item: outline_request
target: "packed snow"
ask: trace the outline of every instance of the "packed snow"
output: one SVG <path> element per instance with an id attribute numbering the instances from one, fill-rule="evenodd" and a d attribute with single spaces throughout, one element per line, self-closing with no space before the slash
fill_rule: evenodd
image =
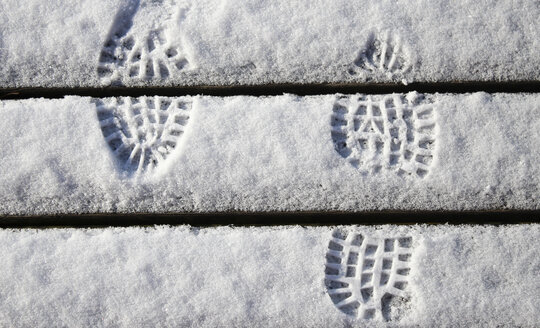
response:
<path id="1" fill-rule="evenodd" d="M 344 82 L 387 82 L 494 81 L 538 80 L 540 69 L 540 7 L 535 0 L 476 1 L 367 1 L 327 0 L 314 2 L 283 0 L 220 1 L 214 0 L 108 0 L 56 1 L 27 0 L 22 7 L 19 0 L 3 0 L 0 5 L 0 87 L 38 86 L 43 87 L 103 86 L 112 85 L 177 85 L 297 83 Z"/>
<path id="2" fill-rule="evenodd" d="M 412 326 L 427 327 L 440 326 L 463 327 L 479 326 L 534 327 L 540 322 L 540 281 L 540 251 L 530 243 L 540 237 L 539 225 L 513 226 L 347 226 L 334 231 L 333 227 L 223 228 L 158 227 L 150 228 L 0 230 L 0 309 L 0 326 L 22 327 L 85 326 L 99 327 L 180 326 L 185 327 L 218 326 L 319 327 Z M 375 269 L 369 279 L 381 278 L 381 287 L 374 286 L 373 297 L 383 288 L 384 274 L 389 272 L 391 281 L 398 275 L 403 296 L 383 299 L 372 317 L 345 313 L 334 304 L 336 292 L 329 280 L 332 276 L 332 240 L 344 232 L 362 237 L 367 245 L 356 257 L 364 266 L 351 263 L 350 251 L 336 252 L 350 257 L 342 262 L 363 272 L 353 276 L 341 271 L 351 282 L 365 279 L 371 258 L 375 263 Z M 407 249 L 409 257 L 390 262 L 393 249 Z M 370 242 L 385 240 L 382 246 L 370 254 Z M 406 265 L 408 269 L 391 271 L 385 263 Z M 375 270 L 381 262 L 382 271 Z M 362 309 L 367 303 L 360 299 Z"/>
<path id="3" fill-rule="evenodd" d="M 375 95 L 334 95 L 303 97 L 288 95 L 272 97 L 211 97 L 205 96 L 172 98 L 156 97 L 94 99 L 77 97 L 52 100 L 38 99 L 0 101 L 0 159 L 0 213 L 4 215 L 30 215 L 64 213 L 123 213 L 130 212 L 167 213 L 241 211 L 263 211 L 468 210 L 510 209 L 539 210 L 540 163 L 540 97 L 535 94 L 412 94 Z"/>

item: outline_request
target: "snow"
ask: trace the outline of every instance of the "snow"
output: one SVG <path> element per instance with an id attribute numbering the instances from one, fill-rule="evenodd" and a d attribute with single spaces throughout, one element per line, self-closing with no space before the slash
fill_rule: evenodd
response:
<path id="1" fill-rule="evenodd" d="M 95 99 L 76 97 L 52 100 L 38 99 L 0 102 L 0 159 L 0 214 L 5 215 L 33 215 L 63 213 L 166 213 L 244 211 L 254 212 L 267 211 L 464 210 L 538 209 L 540 174 L 538 145 L 540 141 L 540 97 L 535 94 L 419 94 L 414 92 L 402 95 L 334 95 L 303 97 L 288 95 L 272 97 L 208 97 Z M 343 140 L 350 141 L 344 149 Z"/>
<path id="2" fill-rule="evenodd" d="M 410 94 L 247 97 L 144 97 L 36 99 L 0 101 L 0 217 L 95 213 L 143 213 L 148 214 L 302 212 L 431 211 L 443 216 L 446 210 L 540 210 L 540 95 L 522 93 Z M 0 327 L 265 326 L 334 327 L 537 326 L 540 321 L 540 251 L 533 243 L 540 238 L 540 224 L 500 226 L 450 225 L 306 227 L 216 227 L 165 226 L 93 229 L 0 229 Z M 67 95 L 73 87 L 250 85 L 324 83 L 499 82 L 538 81 L 540 77 L 540 7 L 537 0 L 464 1 L 272 0 L 49 0 L 1 0 L 0 9 L 0 87 L 60 87 Z"/>
<path id="3" fill-rule="evenodd" d="M 62 326 L 128 327 L 137 326 L 262 326 L 343 327 L 388 326 L 381 318 L 365 319 L 347 315 L 334 306 L 325 283 L 325 258 L 334 227 L 262 227 L 258 228 L 226 227 L 204 229 L 181 226 L 177 227 L 84 229 L 0 230 L 0 309 L 0 325 L 41 327 Z M 400 313 L 401 317 L 390 322 L 391 326 L 441 326 L 464 327 L 477 326 L 534 327 L 540 320 L 538 308 L 540 291 L 538 278 L 540 267 L 540 252 L 530 242 L 540 237 L 540 225 L 492 226 L 351 226 L 339 228 L 375 240 L 379 238 L 407 237 L 410 241 L 410 270 L 401 278 L 408 282 L 404 290 L 410 295 L 400 303 L 390 303 L 391 313 Z"/>
<path id="4" fill-rule="evenodd" d="M 163 0 L 84 0 L 76 2 L 61 0 L 48 1 L 28 0 L 23 7 L 15 0 L 4 0 L 0 5 L 0 85 L 4 87 L 38 86 L 45 87 L 78 87 L 113 85 L 188 85 L 347 82 L 386 82 L 499 81 L 537 80 L 540 69 L 540 30 L 539 25 L 540 7 L 535 0 L 513 1 L 462 1 L 449 3 L 445 1 L 368 1 L 322 0 L 315 2 L 280 0 L 267 1 Z"/>

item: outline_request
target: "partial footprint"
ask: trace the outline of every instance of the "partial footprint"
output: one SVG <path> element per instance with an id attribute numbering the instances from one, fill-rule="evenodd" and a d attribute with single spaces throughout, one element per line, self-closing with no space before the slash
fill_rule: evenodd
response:
<path id="1" fill-rule="evenodd" d="M 157 97 L 141 97 L 137 98 L 127 97 L 122 97 L 106 99 L 96 99 L 97 114 L 103 134 L 112 151 L 120 161 L 122 168 L 130 175 L 139 175 L 144 172 L 153 171 L 159 167 L 177 146 L 188 122 L 192 103 L 190 98 L 167 98 L 155 96 Z"/>
<path id="2" fill-rule="evenodd" d="M 365 235 L 339 230 L 335 230 L 329 243 L 326 259 L 325 283 L 329 296 L 337 308 L 348 315 L 365 319 L 376 319 L 384 321 L 392 321 L 399 320 L 409 299 L 406 289 L 410 266 L 412 237 L 373 238 Z"/>
<path id="3" fill-rule="evenodd" d="M 402 43 L 400 37 L 396 35 L 392 35 L 388 31 L 378 35 L 371 34 L 366 45 L 360 52 L 348 73 L 355 74 L 360 70 L 373 75 L 383 75 L 392 80 L 401 80 L 407 82 L 404 78 L 406 72 L 411 68 L 410 55 Z"/>
<path id="4" fill-rule="evenodd" d="M 362 172 L 368 174 L 375 174 L 384 169 L 396 171 L 400 175 L 410 175 L 422 178 L 427 175 L 434 160 L 436 135 L 436 114 L 434 105 L 422 95 L 414 92 L 404 95 L 397 94 L 387 95 L 369 95 L 341 96 L 334 104 L 331 122 L 332 130 L 331 135 L 336 151 Z"/>
<path id="5" fill-rule="evenodd" d="M 178 72 L 188 68 L 189 64 L 179 44 L 176 44 L 169 36 L 176 31 L 172 17 L 176 8 L 173 1 L 151 1 L 141 0 L 139 4 L 137 0 L 118 14 L 100 55 L 98 67 L 98 75 L 104 85 L 122 85 L 127 81 L 132 80 L 137 81 L 162 80 Z"/>

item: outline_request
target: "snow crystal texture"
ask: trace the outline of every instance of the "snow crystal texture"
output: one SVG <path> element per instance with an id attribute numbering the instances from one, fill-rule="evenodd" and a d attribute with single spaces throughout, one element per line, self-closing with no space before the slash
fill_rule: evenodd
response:
<path id="1" fill-rule="evenodd" d="M 412 327 L 469 327 L 474 326 L 535 327 L 540 321 L 538 306 L 540 299 L 540 251 L 529 242 L 540 237 L 539 225 L 514 226 L 390 226 L 368 227 L 363 226 L 303 228 L 216 228 L 200 229 L 185 227 L 18 230 L 0 230 L 0 326 L 19 327 L 55 327 L 59 326 L 126 327 L 155 326 L 180 327 L 251 327 L 255 326 L 282 327 L 296 326 L 307 327 Z M 354 288 L 351 299 L 360 301 L 363 316 L 343 309 L 335 299 L 341 292 L 329 279 L 332 275 L 345 276 Z M 338 262 L 342 263 L 334 273 L 328 270 Z M 346 267 L 359 269 L 353 275 Z M 345 249 L 335 251 L 337 243 Z"/>
<path id="2" fill-rule="evenodd" d="M 273 97 L 124 97 L 101 99 L 71 97 L 55 100 L 36 99 L 0 102 L 0 203 L 0 213 L 6 215 L 99 212 L 117 213 L 136 212 L 158 213 L 183 212 L 334 210 L 354 211 L 377 210 L 428 210 L 539 209 L 540 163 L 540 96 L 533 94 L 412 94 L 377 95 L 335 95 L 304 97 L 289 95 Z"/>
<path id="3" fill-rule="evenodd" d="M 414 1 L 323 0 L 316 3 L 296 0 L 253 0 L 240 2 L 231 0 L 83 0 L 76 3 L 66 0 L 43 1 L 27 0 L 22 7 L 18 0 L 3 0 L 0 4 L 0 87 L 37 86 L 47 87 L 164 85 L 237 84 L 348 82 L 382 82 L 489 81 L 538 80 L 540 69 L 540 24 L 540 8 L 536 0 L 511 1 Z"/>

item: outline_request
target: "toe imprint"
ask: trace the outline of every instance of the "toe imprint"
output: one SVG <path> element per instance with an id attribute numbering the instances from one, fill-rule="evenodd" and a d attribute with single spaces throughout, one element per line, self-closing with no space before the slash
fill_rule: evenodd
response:
<path id="1" fill-rule="evenodd" d="M 389 32 L 385 32 L 380 35 L 371 35 L 366 45 L 360 52 L 349 71 L 350 74 L 356 74 L 358 70 L 362 70 L 372 75 L 381 74 L 392 80 L 403 79 L 405 74 L 411 69 L 410 57 L 399 36 L 392 36 Z"/>
<path id="2" fill-rule="evenodd" d="M 141 4 L 120 12 L 102 49 L 99 60 L 97 73 L 103 84 L 123 85 L 127 81 L 163 80 L 172 75 L 188 68 L 189 63 L 180 45 L 173 43 L 169 36 L 172 28 L 171 19 L 174 9 L 174 4 L 167 1 L 163 4 L 156 5 L 143 0 Z M 143 23 L 155 19 L 162 23 L 157 26 L 149 27 Z M 164 16 L 153 17 L 160 14 Z"/>

